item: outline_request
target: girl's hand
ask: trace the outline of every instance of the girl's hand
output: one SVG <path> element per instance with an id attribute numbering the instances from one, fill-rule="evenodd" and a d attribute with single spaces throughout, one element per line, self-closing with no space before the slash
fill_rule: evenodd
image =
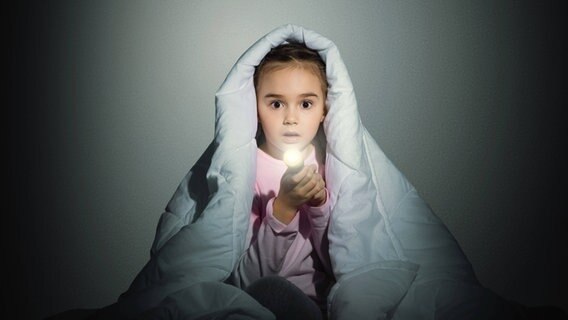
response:
<path id="1" fill-rule="evenodd" d="M 319 206 L 326 202 L 326 198 L 325 183 L 321 175 L 317 172 L 315 164 L 303 167 L 299 172 L 289 168 L 282 177 L 280 184 L 280 190 L 278 195 L 274 202 L 273 213 L 275 217 L 283 223 L 288 224 L 294 217 L 299 207 L 304 204 L 312 206 Z"/>

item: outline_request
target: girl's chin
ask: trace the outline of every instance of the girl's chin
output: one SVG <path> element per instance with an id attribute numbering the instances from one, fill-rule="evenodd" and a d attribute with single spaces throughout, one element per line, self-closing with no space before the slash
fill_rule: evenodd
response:
<path id="1" fill-rule="evenodd" d="M 297 151 L 303 153 L 304 153 L 308 150 L 311 150 L 308 148 L 312 145 L 310 144 L 288 144 L 279 148 L 280 153 L 283 154 L 288 151 L 291 150 Z"/>
<path id="2" fill-rule="evenodd" d="M 271 144 L 265 143 L 259 147 L 268 154 L 275 158 L 282 160 L 285 152 L 291 150 L 296 150 L 300 152 L 304 153 L 308 150 L 312 143 L 298 143 L 290 144 L 286 143 L 282 144 Z"/>

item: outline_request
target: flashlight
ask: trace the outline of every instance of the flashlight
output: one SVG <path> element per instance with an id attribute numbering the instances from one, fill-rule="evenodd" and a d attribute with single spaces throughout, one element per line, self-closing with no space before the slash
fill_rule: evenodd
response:
<path id="1" fill-rule="evenodd" d="M 300 151 L 295 149 L 290 149 L 286 151 L 285 152 L 283 156 L 283 160 L 285 163 L 289 168 L 300 169 L 303 167 L 303 162 L 302 155 Z"/>

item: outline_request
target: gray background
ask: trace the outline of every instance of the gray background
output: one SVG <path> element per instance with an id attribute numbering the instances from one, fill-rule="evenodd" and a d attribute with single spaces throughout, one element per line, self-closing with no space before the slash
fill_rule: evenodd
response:
<path id="1" fill-rule="evenodd" d="M 213 138 L 214 95 L 233 63 L 255 40 L 281 24 L 295 23 L 319 32 L 336 42 L 352 78 L 363 122 L 393 162 L 399 167 L 455 235 L 483 284 L 508 299 L 530 305 L 553 304 L 568 308 L 566 208 L 561 206 L 565 195 L 566 163 L 560 151 L 566 146 L 559 105 L 566 90 L 561 42 L 565 42 L 565 5 L 536 1 L 445 1 L 68 1 L 31 3 L 8 9 L 4 29 L 8 31 L 6 105 L 8 196 L 2 235 L 9 268 L 8 303 L 24 317 L 39 318 L 65 309 L 102 307 L 113 302 L 147 261 L 158 218 L 179 182 Z"/>

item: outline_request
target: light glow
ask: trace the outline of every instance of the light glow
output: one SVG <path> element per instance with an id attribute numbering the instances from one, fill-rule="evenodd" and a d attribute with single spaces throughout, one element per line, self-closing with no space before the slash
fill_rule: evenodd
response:
<path id="1" fill-rule="evenodd" d="M 291 149 L 284 152 L 283 160 L 288 167 L 291 168 L 299 167 L 303 166 L 303 162 L 302 155 L 300 151 L 295 149 Z"/>

